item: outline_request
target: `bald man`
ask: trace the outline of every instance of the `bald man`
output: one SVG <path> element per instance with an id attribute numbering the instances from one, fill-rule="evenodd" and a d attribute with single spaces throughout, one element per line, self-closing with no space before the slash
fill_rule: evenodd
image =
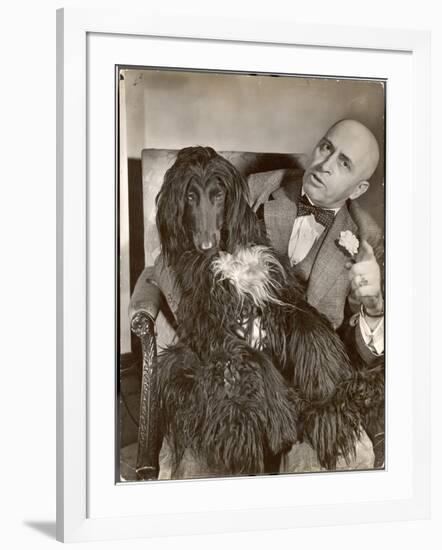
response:
<path id="1" fill-rule="evenodd" d="M 278 251 L 289 256 L 293 268 L 305 285 L 308 301 L 328 317 L 337 330 L 343 324 L 344 310 L 349 295 L 352 310 L 362 305 L 370 326 L 379 325 L 383 309 L 380 270 L 382 259 L 382 233 L 372 217 L 357 204 L 352 202 L 368 190 L 369 180 L 377 166 L 379 159 L 379 148 L 375 138 L 370 130 L 356 120 L 342 120 L 333 125 L 319 141 L 310 156 L 301 178 L 298 170 L 279 170 L 249 176 L 252 206 L 264 220 L 270 241 Z M 360 241 L 360 248 L 356 263 L 351 263 L 344 249 L 337 244 L 341 231 L 351 231 Z M 360 349 L 363 357 L 369 361 L 373 358 L 373 348 L 365 346 Z M 374 354 L 378 355 L 383 352 L 381 343 Z M 316 206 L 319 213 L 313 211 Z"/>
<path id="2" fill-rule="evenodd" d="M 367 127 L 355 120 L 341 120 L 333 125 L 319 141 L 310 156 L 303 174 L 293 170 L 278 170 L 249 176 L 252 205 L 264 222 L 271 243 L 279 252 L 288 256 L 295 272 L 304 285 L 307 300 L 328 318 L 336 329 L 342 334 L 351 352 L 366 365 L 382 362 L 384 347 L 384 307 L 381 272 L 383 264 L 383 236 L 373 218 L 354 201 L 369 189 L 369 180 L 379 163 L 379 147 L 374 135 Z M 297 444 L 298 452 L 290 453 L 285 465 L 285 471 L 305 471 L 319 469 L 312 450 Z M 359 445 L 357 462 L 349 467 L 372 468 L 373 453 L 365 434 Z M 359 241 L 359 253 L 352 259 L 338 242 L 342 231 L 350 231 Z M 383 431 L 383 426 L 378 425 L 375 431 Z M 348 467 L 343 460 L 341 468 Z"/>

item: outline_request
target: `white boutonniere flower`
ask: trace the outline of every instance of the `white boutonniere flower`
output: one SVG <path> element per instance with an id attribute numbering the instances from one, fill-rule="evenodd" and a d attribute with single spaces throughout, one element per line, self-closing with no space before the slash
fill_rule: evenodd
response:
<path id="1" fill-rule="evenodd" d="M 345 252 L 349 255 L 352 260 L 355 260 L 359 247 L 359 241 L 355 235 L 351 231 L 347 230 L 345 231 L 341 231 L 338 243 L 339 246 L 343 248 Z"/>

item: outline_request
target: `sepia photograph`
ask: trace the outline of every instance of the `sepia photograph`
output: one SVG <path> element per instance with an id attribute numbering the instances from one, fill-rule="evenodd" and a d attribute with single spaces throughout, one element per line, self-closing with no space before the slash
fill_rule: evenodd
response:
<path id="1" fill-rule="evenodd" d="M 117 65 L 115 75 L 116 165 L 116 357 L 115 480 L 119 483 L 159 480 L 177 480 L 385 469 L 385 252 L 386 80 L 368 78 L 350 78 L 333 75 L 269 74 Z"/>

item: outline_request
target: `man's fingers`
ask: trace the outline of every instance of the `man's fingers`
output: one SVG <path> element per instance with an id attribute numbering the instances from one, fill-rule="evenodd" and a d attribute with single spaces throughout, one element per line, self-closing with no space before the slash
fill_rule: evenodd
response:
<path id="1" fill-rule="evenodd" d="M 359 277 L 359 276 L 351 280 L 351 287 L 353 292 L 354 292 L 360 289 L 369 288 L 374 288 L 376 289 L 376 293 L 379 292 L 379 288 L 375 281 L 373 281 L 364 277 Z"/>
<path id="2" fill-rule="evenodd" d="M 360 262 L 353 264 L 350 272 L 351 276 L 355 276 L 363 274 L 367 272 L 373 271 L 373 269 L 377 267 L 370 261 L 362 261 L 364 262 Z"/>
<path id="3" fill-rule="evenodd" d="M 356 278 L 354 278 L 350 280 L 352 292 L 354 292 L 359 289 L 360 285 L 360 281 Z"/>
<path id="4" fill-rule="evenodd" d="M 356 298 L 360 300 L 366 298 L 371 298 L 369 297 L 376 298 L 379 294 L 379 290 L 376 286 L 372 285 L 366 285 L 368 286 L 359 287 L 353 290 L 352 295 Z"/>
<path id="5" fill-rule="evenodd" d="M 380 270 L 372 249 L 368 242 L 363 240 L 360 244 L 359 252 L 357 256 L 356 262 L 349 271 L 349 279 L 351 287 L 351 294 L 354 299 L 362 304 L 369 309 L 373 309 L 377 307 L 381 298 L 380 281 Z"/>

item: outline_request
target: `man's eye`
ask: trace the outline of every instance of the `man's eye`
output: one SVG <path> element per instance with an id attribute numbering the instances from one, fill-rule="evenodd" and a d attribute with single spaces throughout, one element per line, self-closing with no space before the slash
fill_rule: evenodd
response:
<path id="1" fill-rule="evenodd" d="M 326 142 L 325 142 L 320 145 L 320 149 L 323 151 L 330 151 L 330 145 Z"/>
<path id="2" fill-rule="evenodd" d="M 344 160 L 342 160 L 341 163 L 343 167 L 347 170 L 350 170 L 351 167 L 348 161 Z"/>

